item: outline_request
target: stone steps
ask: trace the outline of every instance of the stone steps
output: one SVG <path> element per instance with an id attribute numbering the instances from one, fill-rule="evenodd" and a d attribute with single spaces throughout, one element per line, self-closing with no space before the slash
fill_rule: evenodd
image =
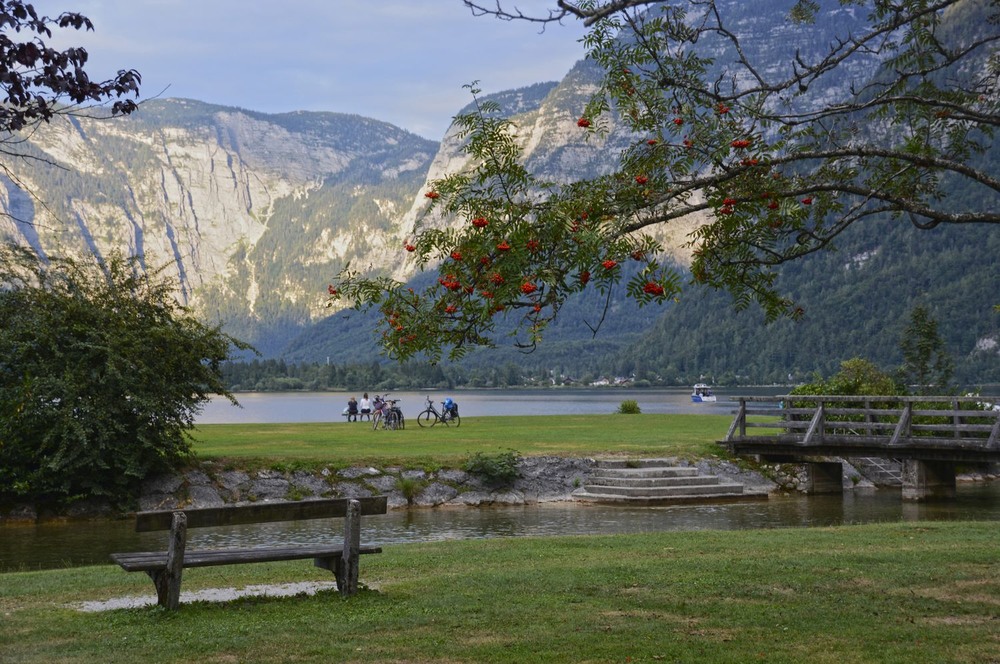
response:
<path id="1" fill-rule="evenodd" d="M 635 505 L 659 505 L 676 503 L 711 502 L 758 499 L 762 496 L 754 494 L 745 494 L 743 485 L 720 480 L 717 476 L 701 475 L 696 468 L 676 466 L 670 460 L 658 459 L 641 459 L 637 460 L 598 460 L 596 469 L 573 495 L 575 499 L 593 502 Z"/>

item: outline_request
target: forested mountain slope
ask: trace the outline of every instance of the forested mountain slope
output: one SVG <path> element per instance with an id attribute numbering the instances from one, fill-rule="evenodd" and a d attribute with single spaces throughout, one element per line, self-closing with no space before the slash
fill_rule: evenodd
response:
<path id="1" fill-rule="evenodd" d="M 835 252 L 817 255 L 783 267 L 779 287 L 801 303 L 807 314 L 799 323 L 783 320 L 766 327 L 758 310 L 734 311 L 728 296 L 692 287 L 677 302 L 662 309 L 640 309 L 625 302 L 624 293 L 614 293 L 596 338 L 588 324 L 603 317 L 605 302 L 593 296 L 572 301 L 535 351 L 527 355 L 507 347 L 471 355 L 462 362 L 474 366 L 512 362 L 536 372 L 541 369 L 579 375 L 630 376 L 685 384 L 704 377 L 723 381 L 766 382 L 804 379 L 816 371 L 831 373 L 844 360 L 861 354 L 890 369 L 900 363 L 899 341 L 909 313 L 915 305 L 925 305 L 938 320 L 939 330 L 957 363 L 957 378 L 968 382 L 1000 380 L 999 318 L 992 308 L 1000 299 L 1000 267 L 997 263 L 998 231 L 990 227 L 917 230 L 906 219 L 865 222 L 838 238 Z M 576 136 L 573 120 L 600 76 L 591 63 L 581 62 L 547 95 L 537 112 L 525 113 L 501 103 L 518 126 L 527 166 L 533 171 L 556 181 L 608 171 L 628 138 L 615 125 L 599 145 L 584 145 Z M 842 30 L 863 21 L 863 9 L 824 1 L 813 30 L 799 30 L 781 22 L 786 8 L 780 3 L 726 3 L 726 10 L 753 59 L 762 59 L 770 71 L 788 67 L 796 50 L 807 60 L 830 42 L 821 29 L 827 25 Z M 313 334 L 303 335 L 289 351 L 289 358 L 331 357 L 346 361 L 336 344 L 342 339 L 350 350 L 346 357 L 372 358 L 370 340 L 350 333 L 372 325 L 355 314 L 326 322 Z M 979 30 L 983 24 L 983 2 L 970 2 L 948 15 L 943 31 L 951 37 Z M 877 71 L 880 63 L 874 58 L 826 77 L 821 83 L 829 90 L 859 87 Z M 687 259 L 685 239 L 700 220 L 690 218 L 685 225 L 673 225 L 660 235 L 683 271 Z M 446 138 L 428 178 L 432 179 L 462 164 L 457 140 Z M 730 56 L 719 43 L 705 45 L 721 68 Z M 1000 165 L 996 148 L 976 159 Z M 878 132 L 878 126 L 859 128 L 860 132 Z M 954 190 L 957 200 L 971 194 Z M 653 315 L 657 323 L 647 329 Z"/>

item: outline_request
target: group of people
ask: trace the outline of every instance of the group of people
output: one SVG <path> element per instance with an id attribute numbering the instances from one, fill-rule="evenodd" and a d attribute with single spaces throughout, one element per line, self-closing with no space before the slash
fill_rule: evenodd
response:
<path id="1" fill-rule="evenodd" d="M 373 407 L 372 403 L 367 392 L 365 392 L 360 402 L 352 395 L 347 403 L 347 407 L 343 413 L 347 418 L 347 422 L 355 422 L 366 417 L 370 422 L 372 418 Z M 450 396 L 443 401 L 443 414 L 445 418 L 453 417 L 458 415 L 458 406 Z M 374 406 L 376 409 L 381 408 L 384 403 L 376 394 L 376 400 L 380 400 Z"/>
<path id="2" fill-rule="evenodd" d="M 372 408 L 368 393 L 364 393 L 360 402 L 355 399 L 352 395 L 347 404 L 347 412 L 346 410 L 347 421 L 357 421 L 360 416 L 363 420 L 366 416 L 370 422 L 371 418 Z"/>

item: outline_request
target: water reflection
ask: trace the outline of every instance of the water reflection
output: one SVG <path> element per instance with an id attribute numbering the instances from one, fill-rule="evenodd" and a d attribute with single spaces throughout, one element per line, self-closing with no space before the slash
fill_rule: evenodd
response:
<path id="1" fill-rule="evenodd" d="M 486 508 L 447 507 L 434 509 L 396 510 L 386 515 L 365 519 L 363 534 L 365 542 L 388 544 L 427 541 L 532 536 L 640 533 L 644 532 L 826 526 L 875 522 L 951 520 L 1000 520 L 1000 483 L 960 485 L 955 501 L 903 504 L 899 491 L 849 492 L 843 496 L 777 497 L 758 502 L 631 508 L 572 503 L 553 503 L 529 506 Z M 53 568 L 108 563 L 111 552 L 162 549 L 165 545 L 165 533 L 134 533 L 132 521 L 94 521 L 0 526 L 0 571 Z M 190 546 L 199 548 L 304 543 L 337 542 L 342 531 L 340 520 L 312 521 L 190 530 Z"/>

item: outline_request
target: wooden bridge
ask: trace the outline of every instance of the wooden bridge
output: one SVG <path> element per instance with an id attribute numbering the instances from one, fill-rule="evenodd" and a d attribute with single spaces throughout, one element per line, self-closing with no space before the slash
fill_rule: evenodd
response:
<path id="1" fill-rule="evenodd" d="M 828 461 L 829 457 L 880 457 L 900 460 L 903 465 L 903 498 L 909 500 L 955 495 L 955 464 L 1000 463 L 1000 410 L 998 397 L 781 395 L 773 397 L 738 397 L 733 399 L 739 406 L 725 440 L 720 442 L 737 455 L 752 455 L 775 462 L 805 462 L 809 468 L 811 492 L 838 492 L 842 489 L 841 463 Z"/>

